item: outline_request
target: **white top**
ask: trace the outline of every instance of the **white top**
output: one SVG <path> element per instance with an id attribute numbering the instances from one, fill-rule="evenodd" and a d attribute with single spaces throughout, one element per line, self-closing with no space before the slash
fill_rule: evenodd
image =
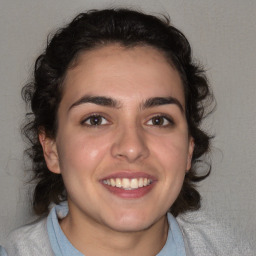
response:
<path id="1" fill-rule="evenodd" d="M 186 256 L 256 256 L 256 253 L 253 253 L 248 243 L 240 240 L 233 235 L 228 227 L 222 223 L 211 218 L 210 218 L 201 211 L 191 212 L 181 215 L 176 218 L 178 224 L 183 235 L 183 239 L 185 244 Z M 27 225 L 16 230 L 10 234 L 5 248 L 9 256 L 27 256 L 31 255 L 36 256 L 54 256 L 47 231 L 47 218 L 43 218 L 37 222 Z"/>

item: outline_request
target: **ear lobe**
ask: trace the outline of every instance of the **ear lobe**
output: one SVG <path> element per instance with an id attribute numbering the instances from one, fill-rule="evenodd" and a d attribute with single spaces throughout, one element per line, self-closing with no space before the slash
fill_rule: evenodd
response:
<path id="1" fill-rule="evenodd" d="M 44 155 L 45 160 L 48 168 L 51 172 L 58 174 L 60 173 L 59 162 L 59 160 L 56 145 L 56 141 L 46 136 L 46 135 L 44 131 L 39 133 L 39 140 L 43 149 Z"/>
<path id="2" fill-rule="evenodd" d="M 194 148 L 194 138 L 192 137 L 189 138 L 188 152 L 187 163 L 186 169 L 187 173 L 189 171 L 191 167 L 192 159 Z"/>

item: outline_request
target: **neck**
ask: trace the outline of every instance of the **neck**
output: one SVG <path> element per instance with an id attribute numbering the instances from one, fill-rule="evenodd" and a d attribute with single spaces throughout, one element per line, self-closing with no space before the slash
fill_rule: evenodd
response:
<path id="1" fill-rule="evenodd" d="M 73 216 L 71 211 L 64 219 L 60 221 L 60 225 L 64 233 L 72 244 L 77 249 L 82 253 L 88 256 L 98 254 L 96 255 L 115 256 L 119 255 L 128 256 L 128 255 L 139 256 L 143 255 L 146 256 L 156 255 L 163 247 L 166 241 L 168 233 L 168 223 L 166 215 L 151 226 L 144 230 L 133 232 L 120 232 L 104 226 L 99 223 L 96 223 L 87 216 L 81 220 L 77 216 Z"/>

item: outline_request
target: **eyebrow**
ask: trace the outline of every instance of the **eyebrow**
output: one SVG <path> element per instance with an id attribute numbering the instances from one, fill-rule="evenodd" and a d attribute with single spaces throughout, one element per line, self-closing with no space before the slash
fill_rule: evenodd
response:
<path id="1" fill-rule="evenodd" d="M 89 96 L 87 95 L 82 97 L 71 105 L 68 110 L 70 110 L 74 107 L 87 103 L 92 103 L 97 105 L 115 108 L 120 108 L 121 104 L 120 102 L 116 100 L 109 97 L 101 96 Z M 153 97 L 148 99 L 143 103 L 141 105 L 141 109 L 145 109 L 163 105 L 172 104 L 174 104 L 178 106 L 182 113 L 184 112 L 183 106 L 182 105 L 179 100 L 173 97 Z"/>
<path id="2" fill-rule="evenodd" d="M 114 108 L 118 108 L 120 107 L 120 103 L 117 101 L 111 98 L 102 96 L 89 96 L 88 95 L 81 97 L 81 98 L 72 104 L 69 108 L 70 111 L 73 107 L 75 107 L 85 103 L 92 103 L 97 105 L 110 107 Z"/>
<path id="3" fill-rule="evenodd" d="M 184 109 L 180 101 L 176 98 L 169 96 L 171 97 L 155 97 L 147 99 L 142 105 L 142 109 L 150 108 L 152 107 L 164 105 L 170 104 L 174 104 L 178 106 L 182 113 L 184 112 Z"/>

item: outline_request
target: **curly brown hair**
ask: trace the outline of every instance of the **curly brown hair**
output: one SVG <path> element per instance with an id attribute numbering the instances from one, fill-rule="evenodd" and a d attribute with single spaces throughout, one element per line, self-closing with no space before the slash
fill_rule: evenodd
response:
<path id="1" fill-rule="evenodd" d="M 184 87 L 186 115 L 189 132 L 194 139 L 195 145 L 192 160 L 192 167 L 186 175 L 181 192 L 169 211 L 175 216 L 186 211 L 200 209 L 201 196 L 196 188 L 196 183 L 206 178 L 211 173 L 209 164 L 206 171 L 200 175 L 197 168 L 202 156 L 209 151 L 211 137 L 200 128 L 201 123 L 206 114 L 206 107 L 212 103 L 213 97 L 206 78 L 204 70 L 192 60 L 191 48 L 187 39 L 180 31 L 171 25 L 167 17 L 160 18 L 132 10 L 124 9 L 109 9 L 105 10 L 94 10 L 79 14 L 71 23 L 57 31 L 48 41 L 46 49 L 36 60 L 34 72 L 33 81 L 25 85 L 22 91 L 23 98 L 31 107 L 33 113 L 28 113 L 26 124 L 23 128 L 23 132 L 29 141 L 30 146 L 26 151 L 32 160 L 33 180 L 37 182 L 34 190 L 33 207 L 36 214 L 40 215 L 48 213 L 50 203 L 57 204 L 67 199 L 65 188 L 61 175 L 50 172 L 47 167 L 38 137 L 39 132 L 43 129 L 49 138 L 55 138 L 58 129 L 57 112 L 62 96 L 62 85 L 67 71 L 80 53 L 91 50 L 102 45 L 117 43 L 125 47 L 132 47 L 138 45 L 146 45 L 156 48 L 162 52 L 179 73 Z"/>

